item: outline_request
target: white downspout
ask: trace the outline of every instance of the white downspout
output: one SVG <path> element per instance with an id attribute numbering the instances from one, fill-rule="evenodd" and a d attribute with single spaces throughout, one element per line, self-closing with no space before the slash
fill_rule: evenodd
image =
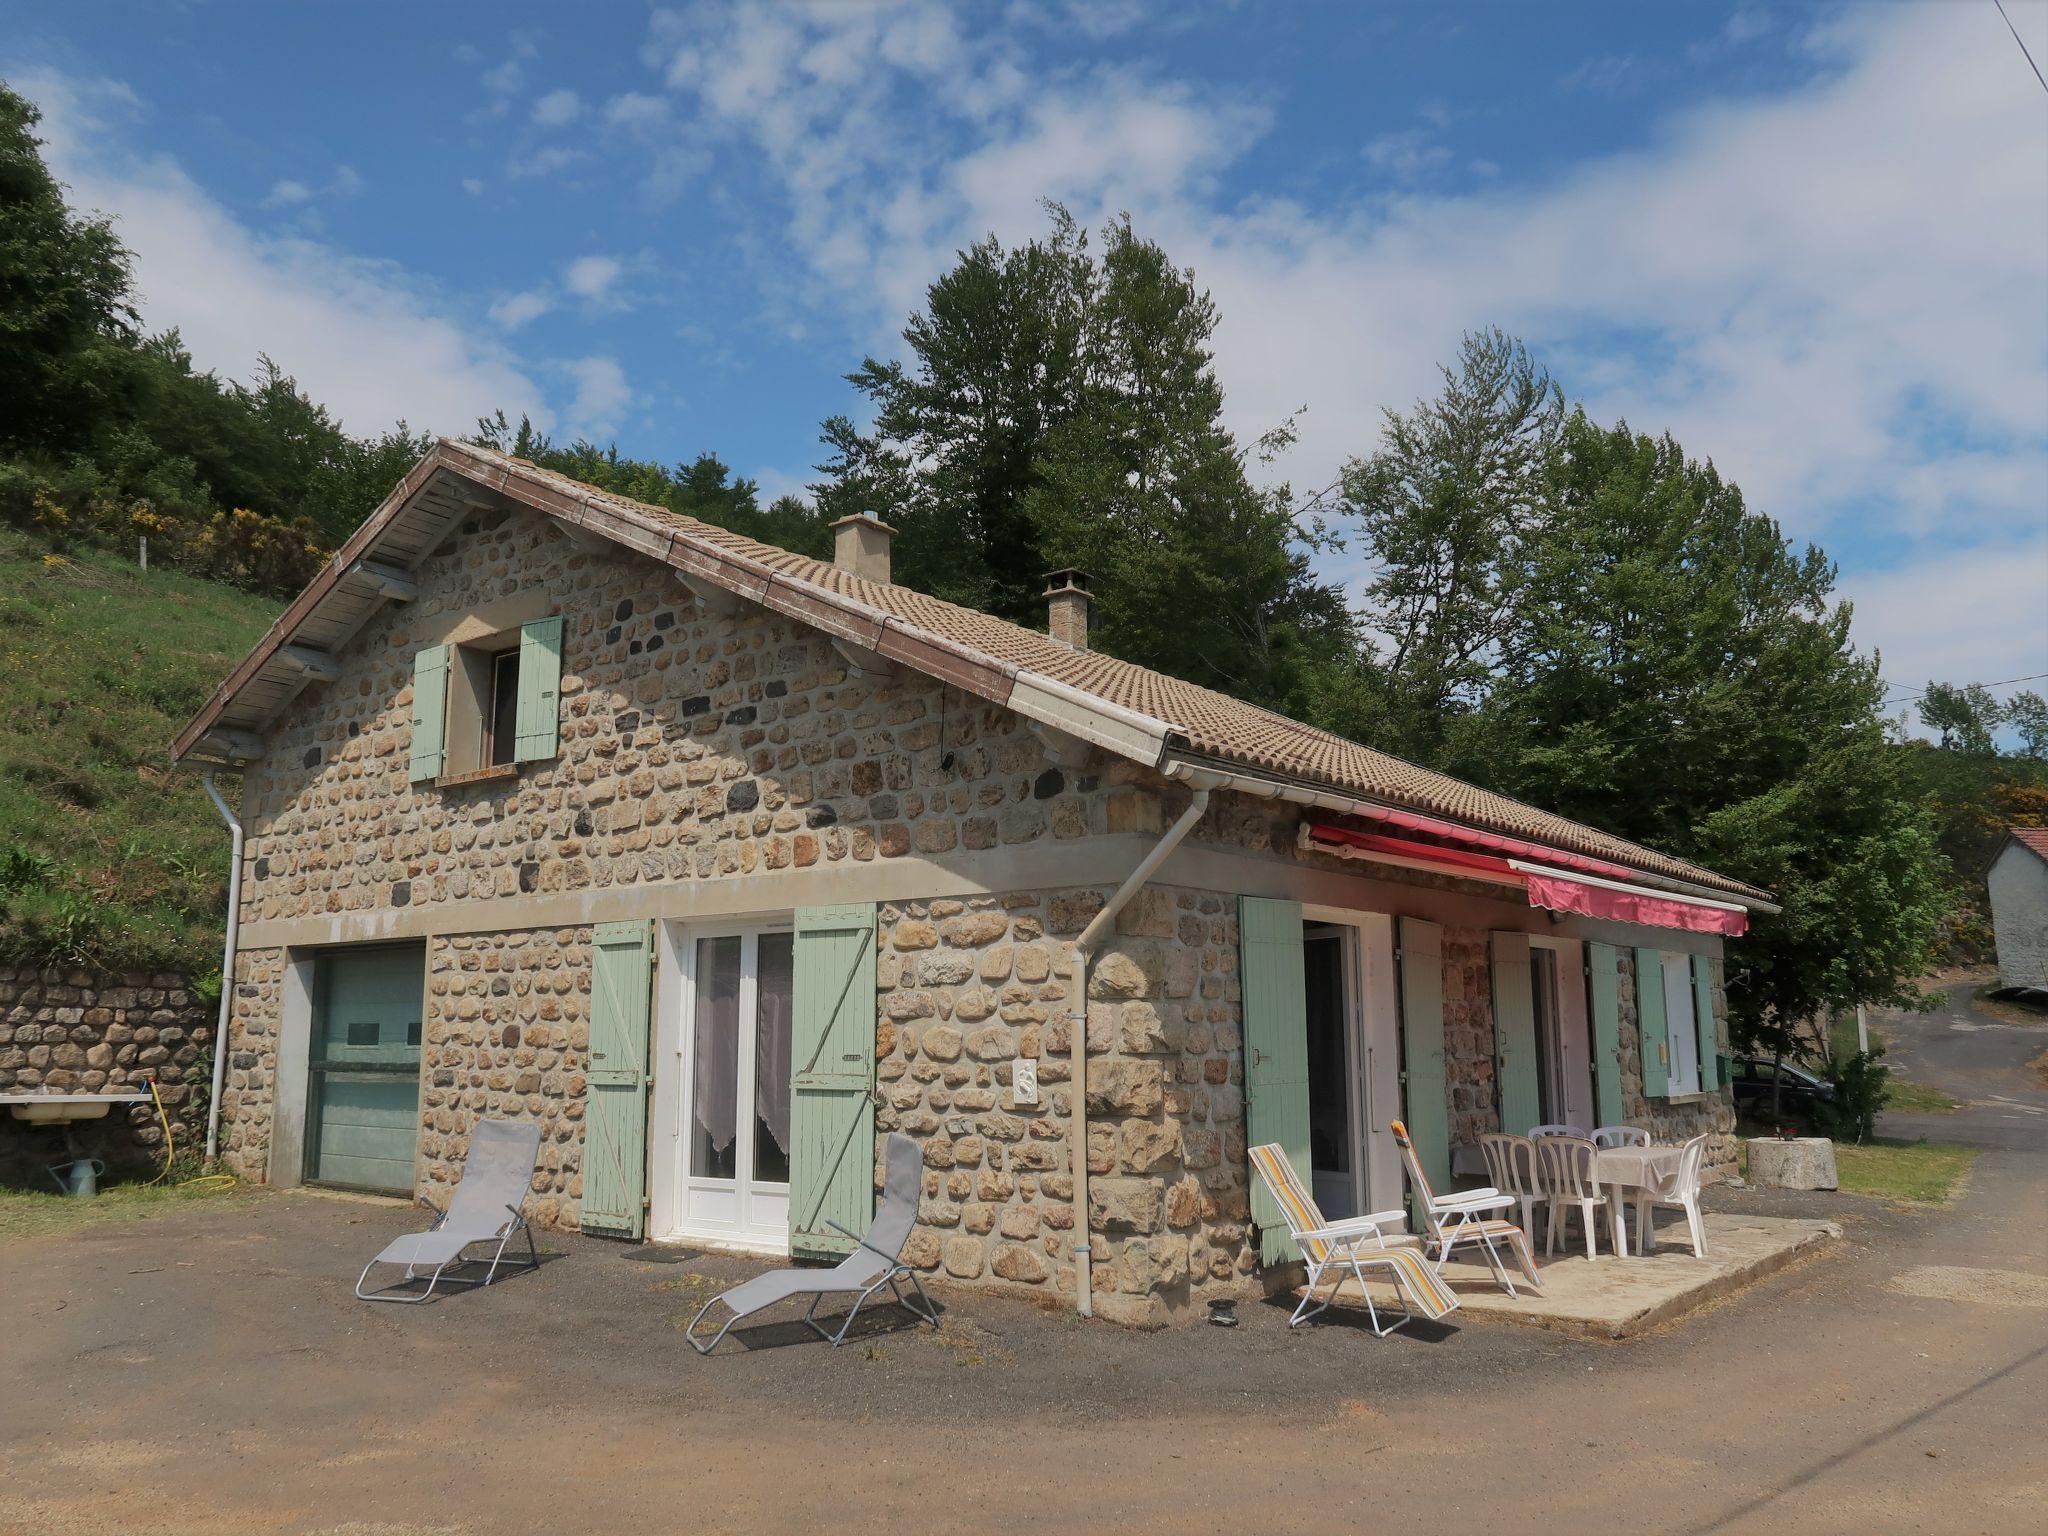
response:
<path id="1" fill-rule="evenodd" d="M 1092 1317 L 1091 1239 L 1088 1218 L 1088 1195 L 1086 1079 L 1088 969 L 1091 952 L 1127 901 L 1144 885 L 1204 815 L 1211 792 L 1206 782 L 1198 781 L 1189 804 L 1180 817 L 1126 879 L 1073 943 L 1070 965 L 1071 988 L 1069 1097 L 1070 1101 L 1073 1229 L 1079 1237 L 1074 1251 L 1077 1311 L 1081 1317 Z"/>
<path id="2" fill-rule="evenodd" d="M 238 941 L 239 895 L 245 830 L 215 786 L 212 770 L 203 775 L 203 786 L 231 833 L 231 870 L 221 976 L 222 980 L 215 1040 L 211 1095 L 209 1104 L 206 1155 L 209 1162 L 217 1156 L 219 1123 L 228 1047 L 228 1026 L 234 987 L 234 975 Z"/>

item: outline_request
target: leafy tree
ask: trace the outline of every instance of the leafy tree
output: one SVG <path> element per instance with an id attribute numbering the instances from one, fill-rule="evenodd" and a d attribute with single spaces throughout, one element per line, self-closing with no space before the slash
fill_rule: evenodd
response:
<path id="1" fill-rule="evenodd" d="M 764 510 L 755 481 L 733 476 L 731 468 L 709 451 L 673 467 L 627 457 L 614 444 L 602 449 L 582 439 L 558 448 L 524 416 L 515 430 L 502 411 L 478 421 L 477 441 L 624 497 L 669 509 L 793 551 L 823 557 L 829 554 L 830 537 L 818 512 L 793 497 L 779 497 Z"/>
<path id="2" fill-rule="evenodd" d="M 1263 495 L 1250 485 L 1241 448 L 1221 424 L 1223 400 L 1210 349 L 1217 318 L 1214 301 L 1123 217 L 1103 229 L 1099 254 L 1066 210 L 1051 205 L 1049 234 L 1011 251 L 991 237 L 964 251 L 905 329 L 909 363 L 868 361 L 850 379 L 875 404 L 875 430 L 862 434 L 843 416 L 824 425 L 831 456 L 816 492 L 821 515 L 877 510 L 897 526 L 896 579 L 1032 626 L 1043 622 L 1044 573 L 1068 565 L 1088 570 L 1096 597 L 1091 645 L 1279 709 L 1307 711 L 1352 661 L 1351 618 L 1339 592 L 1311 577 L 1307 558 L 1316 531 L 1298 531 L 1284 489 Z"/>
<path id="3" fill-rule="evenodd" d="M 1506 634 L 1506 584 L 1527 540 L 1539 530 L 1548 510 L 1545 470 L 1556 449 L 1563 418 L 1562 393 L 1515 339 L 1496 329 L 1465 336 L 1456 366 L 1443 368 L 1443 390 L 1408 413 L 1387 410 L 1379 449 L 1346 465 L 1342 482 L 1343 507 L 1354 519 L 1377 572 L 1367 590 L 1369 627 L 1383 638 L 1379 656 L 1384 692 L 1382 740 L 1396 750 L 1424 758 L 1441 757 L 1456 729 L 1456 716 L 1479 707 L 1488 691 L 1493 655 Z"/>
<path id="4" fill-rule="evenodd" d="M 1424 761 L 1776 892 L 1784 912 L 1759 915 L 1728 957 L 1731 1016 L 1738 1040 L 1771 1048 L 1789 1045 L 1794 1027 L 1823 1008 L 1908 999 L 1946 900 L 1928 813 L 1885 738 L 1877 664 L 1850 646 L 1848 606 L 1833 599 L 1835 569 L 1817 549 L 1792 550 L 1773 521 L 1746 506 L 1739 490 L 1671 441 L 1593 424 L 1581 409 L 1549 418 L 1555 394 L 1512 340 L 1493 333 L 1470 340 L 1439 401 L 1389 421 L 1383 449 L 1353 466 L 1346 488 L 1376 570 L 1374 626 L 1387 636 L 1392 739 Z"/>
<path id="5" fill-rule="evenodd" d="M 0 81 L 0 446 L 44 450 L 77 448 L 90 441 L 102 412 L 119 391 L 122 349 L 133 338 L 137 317 L 130 303 L 130 258 L 105 217 L 76 215 L 65 205 L 63 190 L 43 163 L 34 130 L 42 115 L 34 105 Z"/>
<path id="6" fill-rule="evenodd" d="M 2005 716 L 2005 710 L 1984 685 L 1975 683 L 1959 686 L 1930 681 L 1917 706 L 1924 724 L 1938 732 L 1941 747 L 1979 757 L 1995 753 L 1995 733 Z"/>
<path id="7" fill-rule="evenodd" d="M 2022 755 L 2036 762 L 2048 761 L 2048 700 L 2038 693 L 2029 690 L 2016 693 L 2008 702 L 2005 709 L 2005 719 L 2020 739 Z"/>

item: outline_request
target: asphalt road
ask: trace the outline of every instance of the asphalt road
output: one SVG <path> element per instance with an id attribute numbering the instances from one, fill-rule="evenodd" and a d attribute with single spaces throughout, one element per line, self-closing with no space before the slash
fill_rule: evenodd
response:
<path id="1" fill-rule="evenodd" d="M 677 1333 L 700 1299 L 748 1266 L 710 1257 L 664 1266 L 601 1242 L 562 1238 L 542 1272 L 423 1308 L 371 1307 L 348 1298 L 361 1259 L 415 1219 L 403 1210 L 294 1192 L 203 1204 L 158 1219 L 0 1246 L 0 1533 L 317 1531 L 334 1536 L 468 1536 L 521 1531 L 1216 1531 L 1443 1530 L 2031 1534 L 2048 1528 L 2040 1404 L 2048 1397 L 2048 1162 L 2024 1073 L 2026 1038 L 1998 1039 L 1926 1019 L 1896 1028 L 1900 1060 L 1979 1103 L 1935 1133 L 1989 1148 L 1954 1209 L 1896 1208 L 1851 1197 L 1718 1191 L 1712 1204 L 1836 1217 L 1848 1236 L 1835 1250 L 1655 1335 L 1606 1345 L 1480 1323 L 1376 1338 L 1345 1324 L 1288 1332 L 1282 1309 L 1255 1306 L 1235 1332 L 1196 1326 L 1141 1336 L 1015 1301 L 941 1290 L 945 1329 L 875 1333 L 833 1352 L 792 1326 L 756 1334 L 753 1348 L 700 1361 Z"/>
<path id="2" fill-rule="evenodd" d="M 1926 1013 L 1879 1010 L 1870 1020 L 1888 1046 L 1887 1063 L 1914 1080 L 1939 1089 L 1965 1102 L 1963 1110 L 1939 1115 L 1886 1114 L 1880 1118 L 1879 1135 L 1926 1137 L 1996 1150 L 2048 1155 L 2048 1076 L 2034 1065 L 2048 1055 L 2048 1017 L 2036 1024 L 2011 1024 L 1981 1011 L 1972 1001 L 1972 985 L 1966 980 L 1946 988 L 1944 1003 Z"/>

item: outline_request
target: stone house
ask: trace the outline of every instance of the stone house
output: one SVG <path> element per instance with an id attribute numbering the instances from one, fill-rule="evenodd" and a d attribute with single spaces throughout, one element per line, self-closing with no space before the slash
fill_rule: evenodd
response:
<path id="1" fill-rule="evenodd" d="M 831 1254 L 871 1213 L 878 1136 L 899 1128 L 922 1141 L 927 1175 L 911 1260 L 943 1279 L 1037 1289 L 1132 1324 L 1164 1321 L 1288 1254 L 1285 1231 L 1248 1180 L 1247 1143 L 1285 1144 L 1331 1216 L 1400 1205 L 1403 1179 L 1387 1126 L 1403 1115 L 1440 1180 L 1483 1129 L 1558 1120 L 1709 1134 L 1716 1165 L 1733 1157 L 1721 952 L 1767 893 L 1087 648 L 1086 578 L 1056 572 L 1041 633 L 889 584 L 890 530 L 870 517 L 842 520 L 832 563 L 805 558 L 446 439 L 416 466 L 178 736 L 178 759 L 241 770 L 245 843 L 221 1122 L 225 1155 L 244 1177 L 431 1193 L 457 1176 L 467 1129 L 480 1115 L 533 1117 L 545 1132 L 531 1209 L 557 1227 L 770 1253 Z"/>
<path id="2" fill-rule="evenodd" d="M 2048 827 L 2013 827 L 1987 871 L 1987 886 L 1992 915 L 2000 989 L 2048 993 Z"/>

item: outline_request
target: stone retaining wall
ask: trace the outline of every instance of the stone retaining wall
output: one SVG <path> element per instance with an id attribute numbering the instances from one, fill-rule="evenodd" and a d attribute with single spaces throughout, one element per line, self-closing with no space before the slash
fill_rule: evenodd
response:
<path id="1" fill-rule="evenodd" d="M 187 977 L 172 973 L 101 976 L 76 969 L 0 968 L 0 1093 L 39 1091 L 78 1093 L 135 1091 L 152 1075 L 184 1149 L 202 1138 L 215 1011 L 192 992 Z M 76 1122 L 70 1136 L 79 1154 L 105 1159 L 114 1175 L 154 1174 L 164 1158 L 163 1134 L 153 1105 L 115 1105 L 104 1120 Z M 0 1184 L 51 1188 L 46 1166 L 65 1158 L 65 1135 L 60 1129 L 31 1126 L 0 1110 Z"/>

